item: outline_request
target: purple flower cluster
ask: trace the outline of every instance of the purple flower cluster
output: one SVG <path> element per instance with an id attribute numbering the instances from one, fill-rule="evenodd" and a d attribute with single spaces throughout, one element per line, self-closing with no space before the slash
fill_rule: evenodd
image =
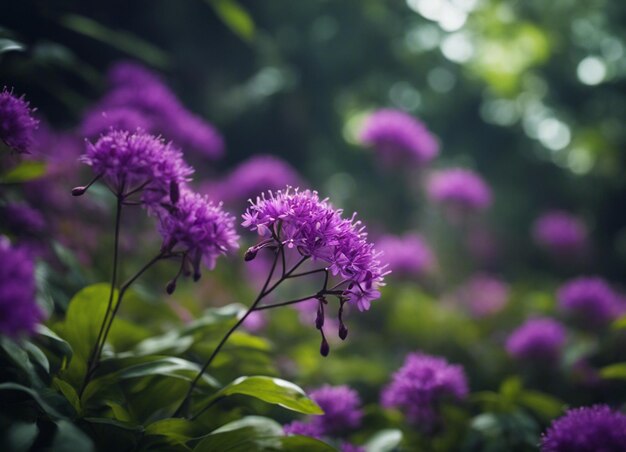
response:
<path id="1" fill-rule="evenodd" d="M 363 413 L 361 408 L 362 402 L 357 392 L 345 385 L 339 386 L 334 386 L 326 385 L 316 390 L 312 391 L 309 395 L 324 411 L 324 415 L 311 417 L 307 422 L 296 421 L 285 426 L 285 434 L 303 435 L 318 438 L 325 436 L 336 436 L 351 430 L 357 429 L 361 424 Z"/>
<path id="2" fill-rule="evenodd" d="M 507 303 L 509 296 L 509 286 L 502 280 L 494 276 L 487 274 L 477 274 L 467 281 L 460 289 L 458 295 L 463 303 L 474 317 L 484 317 L 492 315 L 502 310 Z"/>
<path id="3" fill-rule="evenodd" d="M 24 100 L 23 96 L 18 98 L 4 87 L 0 94 L 0 139 L 10 148 L 20 153 L 28 153 L 33 143 L 33 134 L 39 123 L 32 115 L 33 111 L 29 108 L 29 104 Z"/>
<path id="4" fill-rule="evenodd" d="M 277 190 L 286 186 L 296 186 L 300 184 L 301 180 L 297 172 L 286 162 L 276 157 L 269 155 L 259 155 L 250 158 L 239 165 L 227 176 L 220 181 L 208 183 L 200 189 L 214 199 L 219 199 L 228 205 L 242 204 L 262 191 Z"/>
<path id="5" fill-rule="evenodd" d="M 6 237 L 0 236 L 0 292 L 0 334 L 14 338 L 27 334 L 32 334 L 37 324 L 42 318 L 42 312 L 36 302 L 35 297 L 36 291 L 35 287 L 34 264 L 28 252 L 19 248 L 12 247 Z"/>
<path id="6" fill-rule="evenodd" d="M 472 171 L 460 168 L 454 168 L 434 172 L 427 181 L 427 192 L 429 197 L 432 201 L 462 212 L 472 212 L 485 210 L 491 205 L 492 199 L 491 189 L 479 175 Z"/>
<path id="7" fill-rule="evenodd" d="M 534 318 L 527 321 L 511 333 L 506 342 L 506 352 L 515 359 L 524 360 L 541 361 L 547 363 L 558 359 L 565 344 L 566 340 L 566 330 L 560 323 L 555 320 L 548 318 Z"/>
<path id="8" fill-rule="evenodd" d="M 182 159 L 182 153 L 171 144 L 151 135 L 139 132 L 133 133 L 126 131 L 111 130 L 93 143 L 88 142 L 85 154 L 81 157 L 81 161 L 90 166 L 98 177 L 102 177 L 111 187 L 115 194 L 122 195 L 139 191 L 143 192 L 143 201 L 148 205 L 158 203 L 172 190 L 176 190 L 188 180 L 193 171 Z"/>
<path id="9" fill-rule="evenodd" d="M 422 425 L 426 431 L 433 427 L 437 420 L 437 405 L 445 399 L 460 400 L 464 399 L 468 393 L 468 383 L 462 366 L 449 364 L 444 358 L 429 355 L 418 352 L 407 355 L 403 366 L 394 373 L 391 383 L 383 390 L 381 403 L 386 407 L 397 407 L 403 410 L 411 421 Z"/>
<path id="10" fill-rule="evenodd" d="M 212 125 L 187 110 L 158 76 L 136 63 L 122 62 L 112 67 L 109 73 L 110 90 L 96 106 L 86 113 L 80 130 L 86 136 L 95 137 L 111 128 L 134 131 L 138 128 L 149 133 L 162 134 L 183 148 L 197 151 L 210 158 L 217 158 L 222 155 L 224 146 L 222 137 Z"/>
<path id="11" fill-rule="evenodd" d="M 541 437 L 541 452 L 623 452 L 626 447 L 626 414 L 611 410 L 607 405 L 597 405 L 595 406 L 571 409 L 562 417 L 552 422 L 546 433 Z"/>
<path id="12" fill-rule="evenodd" d="M 395 165 L 408 163 L 416 165 L 421 165 L 429 162 L 439 153 L 439 146 L 437 140 L 428 130 L 422 122 L 402 111 L 390 109 L 381 109 L 371 114 L 366 120 L 360 134 L 360 140 L 364 145 L 373 146 L 379 154 L 383 162 Z"/>
<path id="13" fill-rule="evenodd" d="M 555 210 L 544 214 L 537 219 L 533 226 L 533 235 L 535 242 L 550 252 L 559 255 L 565 255 L 578 253 L 585 248 L 587 240 L 587 228 L 582 220 L 566 212 Z"/>
<path id="14" fill-rule="evenodd" d="M 167 252 L 179 252 L 183 254 L 183 266 L 190 264 L 193 269 L 194 279 L 200 279 L 200 263 L 202 262 L 210 269 L 214 269 L 217 258 L 229 251 L 238 248 L 238 236 L 234 226 L 235 218 L 223 210 L 221 204 L 215 205 L 205 196 L 185 190 L 180 193 L 180 199 L 167 209 L 158 209 L 159 223 L 158 227 L 163 239 L 163 250 Z"/>
<path id="15" fill-rule="evenodd" d="M 243 215 L 243 226 L 264 236 L 271 235 L 278 237 L 283 245 L 295 249 L 303 256 L 327 262 L 331 273 L 335 276 L 339 276 L 347 287 L 342 294 L 350 303 L 358 307 L 361 311 L 369 309 L 372 300 L 379 298 L 380 294 L 377 288 L 384 284 L 384 277 L 387 272 L 372 244 L 367 242 L 367 236 L 360 221 L 355 221 L 354 215 L 349 219 L 341 218 L 342 210 L 334 209 L 327 199 L 320 199 L 315 191 L 301 191 L 288 188 L 283 191 L 264 193 L 254 201 Z"/>
<path id="16" fill-rule="evenodd" d="M 46 228 L 46 222 L 41 212 L 25 204 L 19 203 L 11 203 L 0 207 L 0 218 L 2 218 L 4 225 L 10 233 L 19 236 L 38 236 L 44 232 Z"/>
<path id="17" fill-rule="evenodd" d="M 381 261 L 385 262 L 396 277 L 402 277 L 409 278 L 422 276 L 432 271 L 436 263 L 434 253 L 421 235 L 414 233 L 408 233 L 402 236 L 385 235 L 376 242 L 376 247 L 381 253 Z"/>
<path id="18" fill-rule="evenodd" d="M 581 277 L 569 281 L 559 288 L 557 296 L 559 308 L 583 324 L 592 327 L 597 327 L 605 325 L 614 319 L 624 311 L 624 307 L 619 297 L 605 280 L 599 277 Z"/>

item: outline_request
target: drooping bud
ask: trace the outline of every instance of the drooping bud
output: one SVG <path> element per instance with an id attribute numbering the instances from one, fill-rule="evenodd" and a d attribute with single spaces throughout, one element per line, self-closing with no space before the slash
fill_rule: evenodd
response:
<path id="1" fill-rule="evenodd" d="M 348 334 L 348 330 L 344 323 L 342 322 L 341 321 L 339 328 L 339 336 L 341 340 L 345 340 L 346 339 Z"/>
<path id="2" fill-rule="evenodd" d="M 258 248 L 256 246 L 252 246 L 254 247 L 251 247 L 245 252 L 244 257 L 244 261 L 247 261 L 245 262 L 251 261 L 256 257 L 258 252 Z"/>
<path id="3" fill-rule="evenodd" d="M 329 355 L 330 349 L 329 345 L 325 337 L 323 335 L 322 337 L 322 341 L 320 347 L 320 353 L 323 357 L 327 357 Z"/>
<path id="4" fill-rule="evenodd" d="M 86 186 L 79 186 L 72 189 L 71 194 L 76 197 L 81 196 L 87 191 L 88 187 Z"/>
<path id="5" fill-rule="evenodd" d="M 166 291 L 169 295 L 173 294 L 176 288 L 176 279 L 172 279 L 171 282 L 170 280 L 166 286 Z"/>
<path id="6" fill-rule="evenodd" d="M 320 301 L 318 304 L 315 323 L 316 327 L 316 329 L 321 330 L 323 327 L 325 318 L 324 317 L 324 312 L 323 303 Z"/>

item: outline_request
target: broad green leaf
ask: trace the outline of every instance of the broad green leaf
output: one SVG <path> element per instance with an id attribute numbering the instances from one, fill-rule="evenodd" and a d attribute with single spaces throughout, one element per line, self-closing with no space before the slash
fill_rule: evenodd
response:
<path id="1" fill-rule="evenodd" d="M 99 41 L 128 54 L 156 67 L 164 68 L 168 65 L 169 57 L 162 50 L 150 43 L 126 31 L 111 29 L 89 18 L 83 16 L 72 14 L 67 14 L 62 17 L 60 21 L 62 25 L 71 30 Z"/>
<path id="2" fill-rule="evenodd" d="M 11 39 L 4 38 L 0 38 L 0 54 L 11 51 L 23 51 L 25 50 L 25 46 L 23 44 L 18 42 Z"/>
<path id="3" fill-rule="evenodd" d="M 30 342 L 25 342 L 23 345 L 24 349 L 28 352 L 32 362 L 36 363 L 39 366 L 48 374 L 50 371 L 50 365 L 48 360 L 46 356 L 37 346 Z"/>
<path id="4" fill-rule="evenodd" d="M 211 452 L 215 451 L 242 452 L 250 452 L 270 450 L 281 450 L 280 437 L 283 433 L 282 427 L 276 422 L 271 419 L 257 416 L 248 416 L 240 420 L 232 422 L 221 427 L 212 432 L 201 440 L 192 451 L 197 452 Z"/>
<path id="5" fill-rule="evenodd" d="M 57 430 L 52 444 L 50 448 L 50 452 L 75 452 L 79 451 L 90 452 L 95 450 L 92 440 L 81 430 L 74 424 L 64 420 L 57 421 Z"/>
<path id="6" fill-rule="evenodd" d="M 298 386 L 286 380 L 264 376 L 243 376 L 238 378 L 211 397 L 209 404 L 217 399 L 237 394 L 250 396 L 272 404 L 278 405 L 284 408 L 306 414 L 311 414 L 320 415 L 324 413 L 321 409 L 314 401 L 307 397 L 306 393 Z"/>
<path id="7" fill-rule="evenodd" d="M 228 27 L 236 34 L 245 41 L 249 41 L 254 37 L 255 31 L 255 24 L 247 11 L 238 3 L 234 0 L 210 0 L 210 3 L 213 7 L 216 13 L 226 25 Z"/>
<path id="8" fill-rule="evenodd" d="M 134 354 L 142 356 L 158 354 L 172 354 L 176 355 L 184 353 L 194 342 L 193 337 L 189 336 L 185 336 L 181 337 L 177 331 L 171 331 L 163 335 L 150 337 L 142 341 L 135 346 L 134 350 Z"/>
<path id="9" fill-rule="evenodd" d="M 398 447 L 402 440 L 403 436 L 401 431 L 396 429 L 386 429 L 378 432 L 364 445 L 366 452 L 386 452 L 394 450 Z"/>
<path id="10" fill-rule="evenodd" d="M 538 391 L 524 390 L 519 398 L 519 403 L 524 406 L 530 409 L 547 421 L 552 419 L 560 415 L 565 404 L 560 400 L 550 395 Z"/>
<path id="11" fill-rule="evenodd" d="M 622 380 L 626 379 L 626 362 L 622 363 L 618 363 L 607 366 L 602 368 L 599 372 L 601 377 L 607 379 L 618 379 Z"/>
<path id="12" fill-rule="evenodd" d="M 62 369 L 68 364 L 72 357 L 73 353 L 72 348 L 69 343 L 60 337 L 54 332 L 44 325 L 37 325 L 37 334 L 33 340 L 42 347 L 48 350 L 52 353 L 60 356 L 62 363 Z"/>
<path id="13" fill-rule="evenodd" d="M 81 405 L 79 397 L 75 389 L 68 383 L 58 378 L 53 378 L 53 386 L 57 388 L 66 398 L 70 403 L 76 411 L 77 413 L 81 413 Z"/>
<path id="14" fill-rule="evenodd" d="M 336 449 L 317 439 L 305 436 L 297 435 L 279 437 L 282 450 L 286 451 L 309 452 L 335 452 Z"/>
<path id="15" fill-rule="evenodd" d="M 0 391 L 18 391 L 23 392 L 29 395 L 41 408 L 44 411 L 49 415 L 53 417 L 61 419 L 65 418 L 65 415 L 59 412 L 58 410 L 48 403 L 40 393 L 30 388 L 14 383 L 2 383 L 0 386 Z"/>
<path id="16" fill-rule="evenodd" d="M 44 162 L 24 160 L 15 167 L 0 176 L 0 183 L 10 184 L 27 182 L 39 178 L 45 174 L 46 167 Z"/>
<path id="17" fill-rule="evenodd" d="M 198 435 L 198 427 L 188 420 L 179 418 L 170 418 L 157 421 L 147 426 L 145 432 L 146 435 L 164 436 L 176 443 L 185 443 L 192 438 Z"/>
<path id="18" fill-rule="evenodd" d="M 13 422 L 10 428 L 5 431 L 3 441 L 2 439 L 2 444 L 7 450 L 23 452 L 30 451 L 31 447 L 39 433 L 39 430 L 36 423 Z"/>

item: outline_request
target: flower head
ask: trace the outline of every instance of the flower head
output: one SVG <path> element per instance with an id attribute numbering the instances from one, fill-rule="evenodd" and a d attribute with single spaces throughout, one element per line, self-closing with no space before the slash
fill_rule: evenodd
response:
<path id="1" fill-rule="evenodd" d="M 481 211 L 486 209 L 491 205 L 492 199 L 491 189 L 489 187 L 479 175 L 470 170 L 458 168 L 442 170 L 433 173 L 427 182 L 427 190 L 429 198 L 434 202 L 465 212 Z"/>
<path id="2" fill-rule="evenodd" d="M 491 275 L 485 274 L 477 274 L 467 281 L 460 289 L 458 294 L 464 305 L 466 305 L 472 315 L 479 318 L 492 315 L 502 310 L 508 301 L 509 295 L 509 286 L 503 281 Z"/>
<path id="3" fill-rule="evenodd" d="M 344 282 L 343 296 L 361 310 L 368 310 L 372 300 L 379 298 L 378 287 L 384 284 L 385 266 L 380 264 L 379 255 L 368 241 L 364 228 L 354 217 L 347 219 L 341 218 L 342 210 L 334 209 L 327 199 L 320 199 L 315 191 L 301 191 L 288 189 L 281 191 L 265 193 L 254 201 L 243 215 L 243 226 L 264 236 L 277 237 L 283 246 L 297 250 L 302 256 L 327 263 L 329 271 L 335 276 L 339 276 Z"/>
<path id="4" fill-rule="evenodd" d="M 39 123 L 32 115 L 33 110 L 29 109 L 29 104 L 24 100 L 23 96 L 18 98 L 5 88 L 0 93 L 0 139 L 10 148 L 20 153 L 28 153 L 33 143 L 33 134 Z"/>
<path id="5" fill-rule="evenodd" d="M 37 324 L 42 318 L 42 312 L 35 300 L 36 291 L 35 287 L 34 264 L 28 252 L 22 249 L 12 247 L 6 237 L 0 237 L 0 288 L 0 334 L 12 337 L 18 337 L 25 334 L 32 334 Z"/>
<path id="6" fill-rule="evenodd" d="M 92 167 L 93 171 L 111 185 L 116 194 L 123 194 L 141 190 L 143 194 L 143 201 L 148 204 L 158 203 L 174 186 L 178 187 L 188 181 L 193 171 L 183 160 L 181 152 L 170 143 L 166 143 L 161 139 L 145 133 L 111 130 L 93 143 L 88 142 L 86 152 L 81 158 L 82 162 Z"/>
<path id="7" fill-rule="evenodd" d="M 345 385 L 339 386 L 334 386 L 326 385 L 316 390 L 312 391 L 309 395 L 324 411 L 324 415 L 312 417 L 311 424 L 317 427 L 325 435 L 331 435 L 358 428 L 360 426 L 363 415 L 360 398 L 357 392 Z"/>
<path id="8" fill-rule="evenodd" d="M 360 140 L 363 144 L 374 147 L 384 162 L 391 164 L 401 164 L 406 163 L 418 165 L 430 162 L 439 152 L 439 146 L 436 139 L 421 121 L 402 111 L 390 109 L 383 109 L 375 112 L 368 117 L 360 133 Z"/>
<path id="9" fill-rule="evenodd" d="M 567 282 L 558 290 L 557 297 L 560 309 L 569 314 L 576 319 L 589 326 L 596 327 L 604 325 L 616 318 L 625 309 L 618 296 L 604 279 L 597 277 L 580 277 Z"/>
<path id="10" fill-rule="evenodd" d="M 438 404 L 445 399 L 460 400 L 464 399 L 468 393 L 468 385 L 464 370 L 460 365 L 451 365 L 444 358 L 418 353 L 408 354 L 403 366 L 393 375 L 392 381 L 382 392 L 382 404 L 386 407 L 397 407 L 403 410 L 411 421 L 417 424 L 422 424 L 428 429 L 436 423 Z"/>
<path id="11" fill-rule="evenodd" d="M 432 250 L 421 235 L 414 233 L 408 233 L 403 236 L 396 236 L 388 235 L 384 236 L 377 241 L 376 246 L 381 253 L 381 261 L 386 262 L 395 276 L 412 278 L 422 276 L 432 270 L 435 265 L 435 258 Z"/>
<path id="12" fill-rule="evenodd" d="M 553 421 L 546 433 L 542 435 L 541 446 L 541 452 L 622 452 L 626 445 L 626 414 L 611 410 L 607 405 L 597 405 L 595 406 L 570 409 L 564 416 Z"/>
<path id="13" fill-rule="evenodd" d="M 559 255 L 577 253 L 585 248 L 587 239 L 587 229 L 582 220 L 563 211 L 556 210 L 544 214 L 537 219 L 533 226 L 533 236 L 536 243 L 549 251 Z"/>
<path id="14" fill-rule="evenodd" d="M 540 361 L 548 363 L 559 358 L 561 352 L 566 340 L 566 329 L 558 322 L 549 318 L 535 318 L 527 321 L 522 325 L 513 331 L 506 341 L 506 349 L 508 354 L 516 359 L 523 360 L 527 360 Z"/>
<path id="15" fill-rule="evenodd" d="M 205 192 L 215 199 L 219 199 L 228 205 L 244 203 L 261 192 L 269 190 L 276 190 L 289 185 L 297 185 L 300 181 L 300 177 L 295 170 L 286 162 L 276 157 L 269 155 L 257 155 L 245 161 L 238 166 L 224 179 L 215 183 L 210 183 L 205 186 Z"/>
<path id="16" fill-rule="evenodd" d="M 177 203 L 167 209 L 158 210 L 159 222 L 158 228 L 163 238 L 163 250 L 170 252 L 180 252 L 184 254 L 183 264 L 188 263 L 193 267 L 195 280 L 200 277 L 200 263 L 203 262 L 209 269 L 213 269 L 218 257 L 238 247 L 238 236 L 234 227 L 235 218 L 223 210 L 221 204 L 215 205 L 206 197 L 187 190 L 183 190 Z"/>

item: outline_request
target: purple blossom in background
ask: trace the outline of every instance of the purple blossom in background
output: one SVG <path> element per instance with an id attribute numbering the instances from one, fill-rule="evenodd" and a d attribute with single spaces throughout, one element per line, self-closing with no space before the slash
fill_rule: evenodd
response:
<path id="1" fill-rule="evenodd" d="M 385 235 L 376 242 L 376 247 L 381 253 L 381 261 L 387 264 L 389 269 L 393 272 L 394 276 L 408 278 L 419 277 L 433 270 L 436 261 L 432 250 L 421 235 L 414 233 L 408 233 L 402 236 Z"/>
<path id="2" fill-rule="evenodd" d="M 39 121 L 32 116 L 33 110 L 29 109 L 29 104 L 24 100 L 23 96 L 18 98 L 4 87 L 0 94 L 0 139 L 10 148 L 20 153 L 28 153 L 33 143 L 33 133 L 37 129 Z"/>
<path id="3" fill-rule="evenodd" d="M 257 333 L 264 329 L 267 325 L 267 319 L 264 312 L 259 311 L 255 311 L 250 313 L 243 323 L 242 327 L 246 330 L 252 333 Z"/>
<path id="4" fill-rule="evenodd" d="M 391 383 L 383 390 L 381 401 L 382 405 L 389 408 L 396 407 L 404 411 L 411 422 L 423 426 L 425 430 L 431 429 L 437 421 L 437 412 L 438 404 L 446 399 L 459 400 L 466 398 L 468 391 L 468 383 L 462 366 L 449 364 L 446 359 L 417 352 L 407 355 L 403 366 L 394 373 Z"/>
<path id="5" fill-rule="evenodd" d="M 439 146 L 436 139 L 421 121 L 402 111 L 390 109 L 382 109 L 371 114 L 366 120 L 359 137 L 360 141 L 365 145 L 374 147 L 384 163 L 395 165 L 406 164 L 422 165 L 432 160 L 439 153 Z"/>
<path id="6" fill-rule="evenodd" d="M 35 285 L 34 264 L 29 253 L 24 249 L 12 247 L 7 238 L 0 236 L 0 334 L 15 338 L 33 333 L 37 324 L 42 318 L 42 312 L 35 300 L 36 290 Z"/>
<path id="7" fill-rule="evenodd" d="M 508 302 L 509 294 L 509 286 L 502 280 L 494 276 L 487 274 L 477 274 L 467 281 L 459 290 L 458 295 L 463 304 L 467 307 L 473 316 L 479 318 L 489 316 L 495 314 L 503 309 Z"/>
<path id="8" fill-rule="evenodd" d="M 566 329 L 558 322 L 550 318 L 534 318 L 527 321 L 511 333 L 506 342 L 506 351 L 512 357 L 519 360 L 525 360 L 540 361 L 548 363 L 555 361 L 559 358 L 566 341 Z"/>
<path id="9" fill-rule="evenodd" d="M 345 442 L 341 444 L 340 451 L 343 452 L 365 452 L 366 450 L 364 447 L 360 446 L 350 443 Z"/>
<path id="10" fill-rule="evenodd" d="M 541 446 L 541 452 L 623 452 L 626 447 L 626 414 L 611 410 L 607 405 L 596 405 L 596 406 L 576 408 L 568 410 L 566 414 L 552 422 L 546 433 L 542 435 Z"/>
<path id="11" fill-rule="evenodd" d="M 214 269 L 217 258 L 238 247 L 238 236 L 235 229 L 235 218 L 223 210 L 221 204 L 215 205 L 205 196 L 183 190 L 177 203 L 168 209 L 158 210 L 159 222 L 158 228 L 163 238 L 162 250 L 184 253 L 183 268 L 188 263 L 194 268 L 194 280 L 200 278 L 200 263 L 202 262 L 210 269 Z"/>
<path id="12" fill-rule="evenodd" d="M 358 428 L 361 424 L 363 413 L 361 408 L 362 402 L 357 392 L 345 385 L 337 386 L 325 385 L 318 389 L 310 392 L 309 396 L 323 409 L 324 415 L 311 417 L 311 424 L 319 428 L 323 435 L 335 435 L 340 433 Z"/>
<path id="13" fill-rule="evenodd" d="M 586 326 L 597 327 L 605 325 L 613 320 L 624 311 L 624 307 L 619 297 L 605 280 L 599 277 L 581 277 L 569 281 L 559 288 L 557 295 L 558 304 L 559 308 Z"/>
<path id="14" fill-rule="evenodd" d="M 19 236 L 27 236 L 36 237 L 41 235 L 46 229 L 46 222 L 41 212 L 25 204 L 11 203 L 0 207 L 0 218 L 2 218 L 4 225 L 11 234 Z"/>
<path id="15" fill-rule="evenodd" d="M 355 221 L 354 215 L 349 219 L 341 218 L 342 210 L 334 209 L 327 199 L 319 199 L 317 192 L 292 190 L 288 188 L 283 191 L 264 193 L 254 201 L 243 215 L 243 226 L 265 237 L 276 231 L 280 222 L 280 239 L 285 246 L 297 250 L 301 256 L 309 257 L 314 261 L 322 260 L 328 263 L 330 272 L 335 276 L 339 276 L 345 285 L 342 296 L 362 311 L 369 309 L 371 301 L 380 297 L 379 287 L 384 284 L 384 276 L 388 273 L 379 260 L 379 254 L 367 240 L 367 235 L 360 221 Z"/>
<path id="16" fill-rule="evenodd" d="M 294 421 L 293 423 L 287 424 L 283 426 L 284 433 L 287 435 L 300 435 L 315 438 L 320 440 L 324 433 L 320 430 L 319 426 L 309 423 L 300 421 Z"/>
<path id="17" fill-rule="evenodd" d="M 254 156 L 243 162 L 222 180 L 205 184 L 201 190 L 207 194 L 213 199 L 219 199 L 227 205 L 243 204 L 260 193 L 269 190 L 275 191 L 286 186 L 296 186 L 300 184 L 301 179 L 296 170 L 283 160 L 270 155 Z"/>
<path id="18" fill-rule="evenodd" d="M 222 155 L 224 146 L 223 139 L 217 130 L 210 124 L 186 109 L 174 94 L 162 81 L 158 75 L 135 63 L 124 62 L 113 65 L 108 76 L 110 89 L 96 106 L 85 114 L 81 128 L 84 135 L 93 137 L 106 132 L 112 128 L 118 128 L 122 130 L 134 131 L 138 128 L 153 134 L 162 134 L 183 148 L 194 150 L 209 158 L 214 159 Z"/>
<path id="19" fill-rule="evenodd" d="M 124 194 L 136 191 L 142 191 L 142 200 L 148 205 L 161 202 L 164 196 L 170 193 L 172 186 L 179 186 L 187 182 L 193 171 L 183 160 L 181 152 L 171 144 L 149 134 L 112 130 L 105 135 L 101 136 L 95 144 L 88 142 L 85 154 L 81 157 L 81 161 L 90 166 L 98 177 L 103 177 L 116 194 Z"/>
<path id="20" fill-rule="evenodd" d="M 487 209 L 492 204 L 492 196 L 491 189 L 479 175 L 470 170 L 458 168 L 435 171 L 429 178 L 427 182 L 427 193 L 431 201 L 451 208 L 462 213 L 476 212 Z"/>
<path id="21" fill-rule="evenodd" d="M 587 228 L 582 220 L 566 212 L 555 210 L 544 214 L 535 221 L 532 232 L 535 242 L 547 250 L 557 255 L 567 255 L 579 253 L 584 250 L 587 244 Z"/>

